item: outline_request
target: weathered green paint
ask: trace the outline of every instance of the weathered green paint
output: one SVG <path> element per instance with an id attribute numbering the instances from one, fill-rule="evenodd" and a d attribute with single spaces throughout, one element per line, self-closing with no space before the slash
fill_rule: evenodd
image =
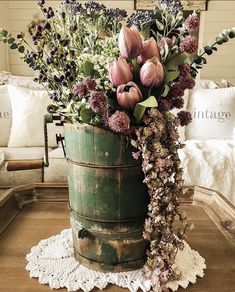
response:
<path id="1" fill-rule="evenodd" d="M 144 221 L 147 212 L 148 200 L 148 196 L 146 187 L 143 183 L 143 176 L 139 161 L 134 160 L 131 155 L 133 148 L 128 144 L 125 136 L 119 135 L 110 131 L 86 125 L 82 125 L 77 128 L 73 125 L 65 125 L 65 144 L 69 167 L 68 179 L 71 214 L 71 221 L 76 258 L 81 262 L 91 268 L 106 271 L 121 271 L 125 270 L 136 269 L 142 266 L 145 260 L 146 243 L 142 237 Z M 84 238 L 78 238 L 78 232 L 82 229 L 88 230 L 79 234 L 89 235 Z"/>

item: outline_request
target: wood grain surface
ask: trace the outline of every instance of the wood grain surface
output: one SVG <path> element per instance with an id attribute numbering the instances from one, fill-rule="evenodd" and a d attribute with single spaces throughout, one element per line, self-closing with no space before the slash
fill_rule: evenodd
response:
<path id="1" fill-rule="evenodd" d="M 11 292 L 16 291 L 23 292 L 32 292 L 51 291 L 47 285 L 40 285 L 37 279 L 30 279 L 28 272 L 25 269 L 26 264 L 25 255 L 30 252 L 31 247 L 37 244 L 41 239 L 46 238 L 58 233 L 65 228 L 69 228 L 68 209 L 66 202 L 42 202 L 38 203 L 32 203 L 23 207 L 21 211 L 7 228 L 0 236 L 0 292 Z M 235 248 L 230 244 L 201 207 L 192 206 L 184 206 L 190 218 L 195 223 L 195 229 L 188 235 L 188 241 L 192 248 L 198 251 L 206 260 L 207 267 L 204 277 L 198 279 L 195 285 L 190 284 L 186 291 L 190 292 L 230 292 L 235 290 Z M 115 292 L 128 291 L 111 285 L 104 290 Z M 180 287 L 179 292 L 185 291 Z M 65 288 L 58 291 L 67 291 Z"/>

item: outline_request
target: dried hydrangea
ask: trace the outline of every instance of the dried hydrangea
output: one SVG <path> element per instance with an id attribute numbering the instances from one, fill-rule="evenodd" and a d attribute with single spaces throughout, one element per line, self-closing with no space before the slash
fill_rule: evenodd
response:
<path id="1" fill-rule="evenodd" d="M 180 111 L 182 112 L 177 113 L 177 116 L 180 122 L 181 127 L 182 126 L 186 126 L 192 121 L 192 117 L 190 112 L 184 111 Z"/>

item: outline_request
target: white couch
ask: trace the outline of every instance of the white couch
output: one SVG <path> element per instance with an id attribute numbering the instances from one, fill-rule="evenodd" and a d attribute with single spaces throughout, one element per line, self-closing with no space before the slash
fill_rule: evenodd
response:
<path id="1" fill-rule="evenodd" d="M 179 153 L 184 171 L 184 179 L 186 185 L 196 185 L 213 189 L 222 193 L 231 203 L 235 205 L 235 144 L 234 140 L 196 139 L 187 139 L 187 133 L 185 134 L 183 129 L 181 129 L 181 141 L 186 135 L 185 147 Z M 61 147 L 49 147 L 49 167 L 43 166 L 44 148 L 44 143 L 43 138 L 39 145 L 28 145 L 24 147 L 9 147 L 8 144 L 11 133 L 11 123 L 8 123 L 8 137 L 5 137 L 5 144 L 0 142 L 0 188 L 19 185 L 34 182 L 46 182 L 59 183 L 67 181 L 66 172 L 67 165 L 64 156 L 63 152 Z M 38 85 L 32 83 L 32 78 L 21 78 L 11 77 L 9 83 L 15 86 L 21 86 L 38 90 Z M 197 83 L 197 88 L 217 88 L 217 85 L 211 81 L 201 81 Z M 7 171 L 7 167 L 15 164 L 15 170 L 21 161 L 29 164 L 24 168 L 36 168 L 14 171 Z M 8 101 L 8 108 L 9 116 L 12 120 L 11 103 Z M 55 132 L 61 132 L 61 129 L 57 129 L 48 135 L 55 136 Z M 3 125 L 0 118 L 0 132 Z M 3 99 L 0 94 L 0 105 Z M 36 163 L 41 161 L 41 165 Z M 43 123 L 40 128 L 43 129 Z M 3 108 L 0 106 L 0 111 Z"/>

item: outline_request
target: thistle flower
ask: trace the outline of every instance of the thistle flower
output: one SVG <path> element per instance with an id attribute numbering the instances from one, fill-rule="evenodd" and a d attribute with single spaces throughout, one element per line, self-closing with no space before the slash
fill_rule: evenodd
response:
<path id="1" fill-rule="evenodd" d="M 81 83 L 76 83 L 73 87 L 73 93 L 80 98 L 82 98 L 86 96 L 88 92 L 88 90 L 87 86 Z"/>
<path id="2" fill-rule="evenodd" d="M 92 78 L 88 77 L 83 80 L 83 84 L 87 87 L 88 90 L 93 90 L 95 89 L 97 85 L 95 79 L 90 79 Z"/>
<path id="3" fill-rule="evenodd" d="M 123 113 L 125 112 L 116 111 L 114 114 L 109 117 L 108 122 L 109 126 L 112 130 L 116 132 L 120 132 L 123 133 L 128 131 L 130 127 L 130 120 L 127 114 Z"/>
<path id="4" fill-rule="evenodd" d="M 104 93 L 100 91 L 95 91 L 97 92 L 93 92 L 89 98 L 88 101 L 92 110 L 96 113 L 101 113 L 107 110 L 107 97 Z"/>
<path id="5" fill-rule="evenodd" d="M 96 113 L 100 114 L 101 119 L 104 125 L 107 125 L 108 123 L 108 110 L 107 97 L 104 93 L 100 91 L 97 91 L 92 93 L 88 100 L 88 102 L 92 110 Z"/>
<path id="6" fill-rule="evenodd" d="M 199 26 L 199 17 L 195 14 L 191 14 L 193 15 L 189 15 L 187 19 L 185 20 L 184 25 L 185 29 L 186 29 L 190 32 L 194 32 L 198 30 Z"/>
<path id="7" fill-rule="evenodd" d="M 186 126 L 192 121 L 192 117 L 190 112 L 184 111 L 179 111 L 181 112 L 177 113 L 177 116 L 180 122 L 181 127 L 182 126 Z"/>
<path id="8" fill-rule="evenodd" d="M 179 48 L 180 48 L 181 52 L 186 52 L 184 53 L 192 54 L 196 52 L 198 48 L 198 39 L 196 37 L 189 35 L 186 36 L 186 37 L 181 40 Z"/>

